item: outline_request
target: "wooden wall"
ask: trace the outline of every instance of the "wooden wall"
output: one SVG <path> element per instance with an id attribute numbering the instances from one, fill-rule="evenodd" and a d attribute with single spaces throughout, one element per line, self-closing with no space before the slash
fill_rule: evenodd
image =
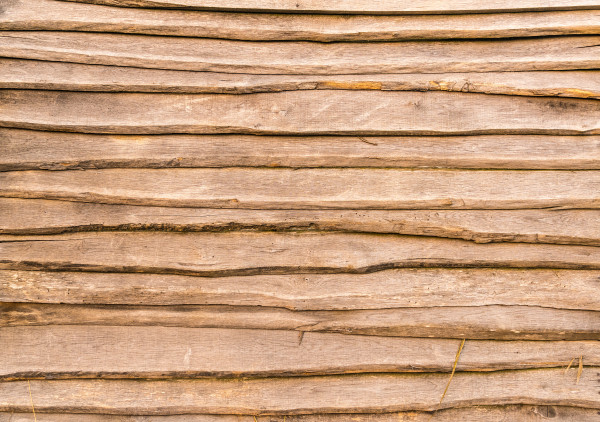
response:
<path id="1" fill-rule="evenodd" d="M 2 0 L 0 10 L 0 422 L 254 422 L 523 421 L 600 422 L 600 70 L 600 2 L 596 0 L 448 1 L 366 0 Z"/>

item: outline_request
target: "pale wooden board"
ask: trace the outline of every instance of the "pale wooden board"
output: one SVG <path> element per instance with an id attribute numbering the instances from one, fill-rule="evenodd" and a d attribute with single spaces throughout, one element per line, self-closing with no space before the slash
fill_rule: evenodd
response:
<path id="1" fill-rule="evenodd" d="M 108 92 L 168 92 L 191 93 L 221 93 L 236 94 L 318 89 L 323 90 L 444 91 L 530 96 L 554 96 L 580 98 L 600 98 L 600 72 L 594 70 L 572 71 L 502 72 L 426 74 L 413 73 L 393 74 L 339 75 L 257 75 L 151 69 L 114 66 L 90 65 L 72 63 L 0 58 L 0 88 Z"/>
<path id="2" fill-rule="evenodd" d="M 475 269 L 398 269 L 363 275 L 349 274 L 320 274 L 239 276 L 212 278 L 157 274 L 115 274 L 68 272 L 0 271 L 0 302 L 148 305 L 221 305 L 266 306 L 302 310 L 383 309 L 388 308 L 503 305 L 540 306 L 549 308 L 600 311 L 600 298 L 596 291 L 600 275 L 599 271 Z"/>
<path id="3" fill-rule="evenodd" d="M 336 167 L 425 168 L 522 169 L 600 169 L 600 136 L 494 135 L 471 136 L 423 137 L 370 136 L 366 137 L 312 136 L 203 135 L 101 135 L 37 131 L 0 128 L 0 149 L 5 153 L 0 156 L 0 171 L 41 169 L 48 170 L 119 168 L 220 167 L 286 167 L 301 168 Z"/>
<path id="4" fill-rule="evenodd" d="M 241 380 L 179 380 L 157 381 L 115 380 L 51 380 L 31 381 L 31 394 L 39 412 L 138 414 L 144 415 L 201 413 L 222 414 L 290 414 L 372 412 L 418 410 L 435 410 L 448 380 L 448 374 L 395 374 L 391 375 L 357 375 Z M 574 372 L 565 377 L 563 369 L 546 369 L 496 372 L 483 374 L 456 373 L 440 408 L 462 407 L 470 405 L 515 404 L 567 405 L 600 409 L 599 367 L 585 368 L 578 384 Z M 0 382 L 0 410 L 24 412 L 31 409 L 27 381 Z"/>
<path id="5" fill-rule="evenodd" d="M 406 0 L 379 0 L 375 2 L 367 0 L 337 0 L 325 2 L 321 0 L 232 0 L 225 2 L 221 0 L 72 0 L 87 3 L 106 4 L 116 6 L 217 10 L 250 11 L 267 11 L 301 13 L 316 13 L 399 14 L 430 14 L 453 13 L 486 13 L 504 11 L 510 12 L 519 11 L 567 10 L 588 9 L 600 9 L 600 3 L 596 0 L 554 0 L 550 3 L 546 0 L 505 1 L 497 0 L 462 0 L 449 3 L 443 0 L 429 0 L 416 3 Z"/>
<path id="6" fill-rule="evenodd" d="M 52 326 L 48 327 L 5 327 L 0 329 L 0 343 L 4 344 L 0 362 L 0 380 L 32 379 L 117 378 L 276 377 L 356 373 L 421 372 L 451 372 L 460 341 L 454 340 L 353 336 L 338 334 L 306 333 L 300 338 L 297 332 L 276 330 L 248 330 L 154 327 L 119 327 Z M 513 369 L 565 367 L 575 358 L 582 356 L 585 367 L 600 366 L 600 341 L 570 342 L 509 341 L 505 342 L 468 340 L 463 349 L 457 371 L 491 371 Z"/>
<path id="7" fill-rule="evenodd" d="M 0 172 L 0 198 L 31 198 L 132 205 L 150 205 L 182 207 L 265 209 L 516 209 L 539 208 L 600 208 L 600 171 L 502 171 L 375 169 L 299 169 L 229 168 L 217 169 L 205 168 L 201 169 L 114 169 L 52 172 L 35 170 L 29 171 Z"/>
<path id="8" fill-rule="evenodd" d="M 356 43 L 274 42 L 259 42 L 143 35 L 49 31 L 0 31 L 0 56 L 14 58 L 164 69 L 263 74 L 329 74 L 488 72 L 510 71 L 598 69 L 600 65 L 600 36 L 557 37 L 480 41 L 422 41 Z"/>
<path id="9" fill-rule="evenodd" d="M 598 410 L 570 407 L 539 405 L 508 405 L 506 406 L 477 406 L 464 408 L 440 410 L 434 413 L 426 412 L 402 412 L 371 414 L 326 414 L 274 416 L 208 415 L 138 416 L 98 415 L 85 414 L 86 422 L 254 422 L 256 417 L 256 422 L 432 422 L 455 422 L 459 420 L 466 420 L 472 422 L 506 422 L 507 418 L 512 421 L 527 422 L 547 422 L 547 418 L 553 418 L 552 422 L 598 422 Z M 36 421 L 41 422 L 80 422 L 83 415 L 55 414 L 44 414 L 36 413 Z M 35 422 L 32 413 L 14 413 L 0 413 L 0 422 Z"/>
<path id="10" fill-rule="evenodd" d="M 303 332 L 327 332 L 373 336 L 454 338 L 504 340 L 600 340 L 600 312 L 565 310 L 527 306 L 482 306 L 460 307 L 408 308 L 374 310 L 320 311 L 297 311 L 261 306 L 252 307 L 234 306 L 113 306 L 0 303 L 0 326 L 98 325 L 131 326 L 148 326 L 288 330 Z"/>
<path id="11" fill-rule="evenodd" d="M 105 93 L 17 90 L 5 90 L 0 93 L 0 127 L 76 132 L 126 134 L 162 134 L 185 133 L 210 134 L 323 135 L 455 135 L 510 134 L 587 135 L 600 134 L 600 101 L 568 98 L 523 97 L 447 92 L 392 92 L 352 90 L 327 91 L 323 90 L 293 91 L 247 95 L 124 93 Z"/>
<path id="12" fill-rule="evenodd" d="M 413 39 L 485 38 L 547 36 L 588 34 L 597 35 L 600 31 L 600 11 L 590 10 L 576 11 L 437 16 L 359 16 L 254 14 L 242 13 L 200 12 L 175 10 L 126 9 L 52 0 L 21 0 L 8 3 L 0 17 L 0 30 L 49 30 L 127 33 L 246 40 L 272 40 L 351 41 L 381 41 Z"/>

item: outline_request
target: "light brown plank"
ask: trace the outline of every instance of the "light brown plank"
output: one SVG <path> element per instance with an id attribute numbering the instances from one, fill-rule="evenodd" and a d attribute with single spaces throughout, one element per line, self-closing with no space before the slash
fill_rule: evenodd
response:
<path id="1" fill-rule="evenodd" d="M 1 269 L 28 269 L 106 272 L 120 272 L 214 276 L 322 273 L 368 273 L 395 268 L 434 267 L 486 267 L 600 269 L 600 248 L 589 246 L 507 243 L 476 244 L 462 240 L 391 235 L 325 233 L 251 233 L 247 232 L 209 233 L 101 232 L 40 236 L 0 236 Z"/>
<path id="2" fill-rule="evenodd" d="M 300 1 L 292 0 L 236 0 L 225 2 L 217 0 L 72 0 L 87 3 L 106 4 L 116 6 L 190 9 L 207 10 L 262 11 L 302 13 L 381 14 L 430 14 L 453 13 L 486 13 L 504 11 L 511 12 L 557 10 L 600 9 L 600 4 L 595 0 L 555 0 L 550 3 L 543 0 L 510 1 L 488 0 L 463 0 L 450 3 L 443 0 L 428 0 L 417 3 L 406 0 L 380 0 L 374 3 L 368 0 L 334 1 L 324 2 L 320 0 L 304 0 Z"/>
<path id="3" fill-rule="evenodd" d="M 98 378 L 108 379 L 129 378 L 270 377 L 358 373 L 415 372 L 451 372 L 460 340 L 420 339 L 384 337 L 352 336 L 337 334 L 305 333 L 301 339 L 296 331 L 174 328 L 170 327 L 121 327 L 52 326 L 48 327 L 5 327 L 0 329 L 0 341 L 4 346 L 0 361 L 0 380 Z M 573 358 L 582 356 L 586 366 L 600 366 L 600 341 L 574 342 L 473 341 L 469 339 L 462 352 L 457 371 L 490 371 L 516 369 L 566 367 Z"/>
<path id="4" fill-rule="evenodd" d="M 220 93 L 237 94 L 302 90 L 372 90 L 395 91 L 445 91 L 530 96 L 554 96 L 580 98 L 600 98 L 600 72 L 593 70 L 571 71 L 504 72 L 425 74 L 406 74 L 330 75 L 257 75 L 183 71 L 95 65 L 0 58 L 0 88 L 79 91 L 116 92 Z"/>
<path id="5" fill-rule="evenodd" d="M 597 422 L 598 410 L 581 408 L 557 406 L 509 405 L 505 406 L 481 406 L 453 409 L 443 409 L 434 413 L 426 412 L 404 412 L 369 414 L 329 414 L 270 416 L 212 415 L 135 416 L 103 415 L 97 415 L 85 414 L 85 420 L 89 422 L 254 422 L 254 418 L 259 422 L 284 422 L 284 416 L 286 422 L 437 422 L 455 422 L 459 420 L 467 420 L 471 422 L 504 422 L 508 419 L 513 421 L 526 422 L 547 422 L 547 418 L 552 418 L 553 422 Z M 37 422 L 80 422 L 82 415 L 56 414 L 44 414 L 36 413 Z M 35 422 L 32 413 L 0 413 L 0 422 Z"/>
<path id="6" fill-rule="evenodd" d="M 308 168 L 331 167 L 416 168 L 529 169 L 600 169 L 600 136 L 497 135 L 432 137 L 345 137 L 226 135 L 101 135 L 37 131 L 0 128 L 0 149 L 5 152 L 0 158 L 0 171 L 43 169 L 52 170 L 115 168 L 224 167 L 279 167 Z"/>
<path id="7" fill-rule="evenodd" d="M 122 414 L 175 414 L 198 413 L 225 414 L 290 414 L 376 412 L 436 409 L 448 379 L 448 374 L 396 374 L 392 375 L 356 375 L 243 380 L 186 380 L 164 381 L 104 380 L 55 380 L 31 381 L 31 392 L 39 412 L 103 413 Z M 498 372 L 483 374 L 461 373 L 456 374 L 440 408 L 448 408 L 472 405 L 513 404 L 567 405 L 600 409 L 600 396 L 598 392 L 598 368 L 584 369 L 579 383 L 575 384 L 575 374 L 565 378 L 562 369 L 548 369 Z M 24 412 L 31 408 L 27 381 L 0 382 L 0 410 Z"/>
<path id="8" fill-rule="evenodd" d="M 380 310 L 314 311 L 296 311 L 260 306 L 254 307 L 232 306 L 118 306 L 0 303 L 0 326 L 94 325 L 133 326 L 148 326 L 284 330 L 294 330 L 300 332 L 326 332 L 375 336 L 456 338 L 503 340 L 600 340 L 600 312 L 564 310 L 527 306 L 486 306 L 384 309 Z"/>
<path id="9" fill-rule="evenodd" d="M 118 8 L 78 3 L 49 0 L 21 0 L 8 3 L 0 17 L 0 30 L 30 30 L 110 32 L 246 40 L 297 40 L 324 41 L 383 41 L 413 39 L 478 38 L 521 37 L 596 34 L 600 33 L 600 12 L 592 10 L 576 11 L 435 16 L 358 16 L 254 14 L 242 13 L 199 12 L 175 10 L 158 10 Z"/>
<path id="10" fill-rule="evenodd" d="M 505 306 L 540 306 L 549 308 L 600 311 L 600 298 L 597 294 L 599 271 L 475 269 L 403 269 L 383 271 L 366 275 L 338 274 L 262 275 L 249 277 L 237 276 L 213 278 L 201 278 L 177 275 L 18 271 L 0 270 L 0 302 L 24 302 L 90 304 L 150 305 L 229 305 L 278 307 L 293 310 L 328 310 L 500 305 Z"/>
<path id="11" fill-rule="evenodd" d="M 112 169 L 62 172 L 30 171 L 0 172 L 0 197 L 49 199 L 112 204 L 184 207 L 260 209 L 505 209 L 550 208 L 600 208 L 600 171 L 492 171 L 369 169 L 254 169 L 238 168 L 206 169 Z"/>
<path id="12" fill-rule="evenodd" d="M 269 42 L 259 42 L 121 34 L 68 32 L 20 31 L 0 31 L 0 53 L 1 57 L 149 68 L 237 73 L 272 74 L 360 74 L 529 71 L 598 69 L 600 65 L 600 36 L 560 37 L 480 41 L 422 41 L 359 43 Z"/>

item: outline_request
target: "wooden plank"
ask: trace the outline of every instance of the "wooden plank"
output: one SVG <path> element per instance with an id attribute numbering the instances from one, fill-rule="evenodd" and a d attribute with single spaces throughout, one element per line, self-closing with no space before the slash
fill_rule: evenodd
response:
<path id="1" fill-rule="evenodd" d="M 89 65 L 72 63 L 0 58 L 0 88 L 108 92 L 162 92 L 185 93 L 216 93 L 239 94 L 301 90 L 373 90 L 396 91 L 442 91 L 482 93 L 504 95 L 539 96 L 554 96 L 580 98 L 600 98 L 600 72 L 595 70 L 571 71 L 504 72 L 425 74 L 420 73 L 347 75 L 258 75 L 149 69 L 115 66 Z"/>
<path id="2" fill-rule="evenodd" d="M 199 413 L 222 414 L 298 414 L 355 412 L 360 413 L 416 410 L 429 411 L 436 409 L 448 379 L 448 374 L 394 374 L 390 375 L 355 375 L 266 379 L 138 381 L 134 380 L 47 380 L 30 382 L 32 396 L 39 412 L 98 413 L 152 415 Z M 472 405 L 509 404 L 569 405 L 577 407 L 600 408 L 600 396 L 598 392 L 598 368 L 584 369 L 579 383 L 575 383 L 575 374 L 565 378 L 563 369 L 549 369 L 495 372 L 486 374 L 456 373 L 440 408 L 448 408 Z M 24 381 L 0 383 L 0 410 L 27 412 L 31 407 L 28 391 L 29 383 Z"/>
<path id="3" fill-rule="evenodd" d="M 254 422 L 254 418 L 259 422 L 284 422 L 284 416 L 286 422 L 437 422 L 454 422 L 458 420 L 467 420 L 471 422 L 500 422 L 504 419 L 523 422 L 542 422 L 550 418 L 555 422 L 597 422 L 598 410 L 572 407 L 540 405 L 508 405 L 506 406 L 478 406 L 454 409 L 443 409 L 434 413 L 426 412 L 404 412 L 369 414 L 325 414 L 272 416 L 210 415 L 203 414 L 187 415 L 155 416 L 92 415 L 87 413 L 84 418 L 89 422 Z M 81 421 L 81 415 L 74 414 L 44 414 L 36 413 L 37 422 L 77 422 Z M 14 413 L 0 413 L 0 422 L 35 422 L 32 413 Z"/>
<path id="4" fill-rule="evenodd" d="M 0 326 L 20 326 L 77 325 L 148 326 L 282 330 L 294 330 L 300 332 L 326 332 L 375 336 L 456 338 L 503 340 L 598 340 L 600 336 L 600 312 L 565 310 L 528 306 L 491 306 L 406 308 L 371 310 L 321 311 L 292 311 L 280 308 L 260 306 L 255 307 L 233 306 L 196 306 L 190 305 L 168 306 L 119 306 L 0 303 Z"/>
<path id="5" fill-rule="evenodd" d="M 264 275 L 248 277 L 235 276 L 214 278 L 156 274 L 134 274 L 18 271 L 0 270 L 0 302 L 143 305 L 213 305 L 266 306 L 298 310 L 320 310 L 373 309 L 457 306 L 542 306 L 547 308 L 600 311 L 600 298 L 597 294 L 598 271 L 477 269 L 403 269 L 383 271 L 365 275 L 339 274 Z"/>
<path id="6" fill-rule="evenodd" d="M 159 327 L 115 327 L 52 326 L 48 327 L 5 327 L 0 329 L 0 342 L 5 345 L 0 361 L 0 380 L 98 378 L 108 379 L 143 378 L 273 377 L 357 373 L 422 372 L 451 372 L 460 340 L 453 340 L 355 336 L 337 334 L 307 333 L 300 339 L 296 331 L 210 329 Z M 505 342 L 468 340 L 462 352 L 457 371 L 490 371 L 516 369 L 566 367 L 574 357 L 583 356 L 586 367 L 600 365 L 600 341 L 570 342 L 509 341 Z"/>
<path id="7" fill-rule="evenodd" d="M 272 74 L 360 74 L 529 71 L 598 69 L 600 65 L 600 36 L 559 37 L 481 41 L 418 41 L 359 43 L 269 42 L 257 42 L 194 38 L 122 34 L 38 31 L 0 31 L 0 53 L 1 57 L 149 68 L 237 73 Z"/>
<path id="8" fill-rule="evenodd" d="M 544 36 L 598 34 L 600 30 L 600 10 L 547 12 L 436 16 L 359 16 L 254 14 L 169 10 L 128 9 L 50 0 L 22 0 L 8 4 L 0 18 L 0 30 L 48 30 L 126 33 L 246 40 L 258 40 L 363 41 L 386 41 L 415 39 L 529 37 Z"/>
<path id="9" fill-rule="evenodd" d="M 468 135 L 501 134 L 591 135 L 600 134 L 600 101 L 579 99 L 515 97 L 445 92 L 395 92 L 335 90 L 295 91 L 244 95 L 121 93 L 99 93 L 54 91 L 6 90 L 1 92 L 0 126 L 29 129 L 76 132 L 125 134 L 172 134 L 177 133 L 214 134 L 313 135 Z M 92 110 L 86 114 L 81 110 Z"/>
<path id="10" fill-rule="evenodd" d="M 113 169 L 61 172 L 33 171 L 0 172 L 0 197 L 49 199 L 114 204 L 183 207 L 261 209 L 469 209 L 600 208 L 600 171 L 502 171 L 370 169 L 290 169 L 238 168 L 206 169 Z"/>
<path id="11" fill-rule="evenodd" d="M 449 3 L 443 0 L 430 0 L 417 3 L 406 0 L 380 0 L 374 4 L 368 0 L 334 1 L 325 2 L 318 0 L 304 0 L 300 1 L 292 0 L 232 0 L 225 2 L 217 0 L 70 0 L 86 3 L 104 4 L 118 6 L 187 9 L 210 10 L 247 11 L 266 11 L 282 13 L 331 13 L 354 14 L 415 14 L 470 13 L 487 13 L 504 11 L 509 12 L 592 9 L 600 9 L 600 3 L 596 0 L 554 0 L 550 2 L 542 0 L 511 1 L 487 0 L 465 0 Z"/>
<path id="12" fill-rule="evenodd" d="M 0 158 L 0 171 L 29 170 L 41 169 L 54 170 L 120 168 L 269 167 L 317 168 L 321 167 L 438 168 L 508 169 L 600 169 L 600 136 L 497 135 L 434 137 L 344 137 L 227 135 L 102 135 L 37 131 L 0 128 L 0 149 L 5 152 Z"/>
<path id="13" fill-rule="evenodd" d="M 324 273 L 346 273 L 355 274 L 370 273 L 395 268 L 436 267 L 488 267 L 590 269 L 600 269 L 600 248 L 591 246 L 508 243 L 477 244 L 463 240 L 374 234 L 318 233 L 259 233 L 243 232 L 213 233 L 101 232 L 40 236 L 0 236 L 1 269 L 17 269 L 141 273 L 195 275 L 209 277 L 244 275 Z"/>

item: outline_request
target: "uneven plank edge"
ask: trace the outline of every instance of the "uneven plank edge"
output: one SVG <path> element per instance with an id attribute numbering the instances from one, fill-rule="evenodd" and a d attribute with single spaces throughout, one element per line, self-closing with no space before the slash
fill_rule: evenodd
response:
<path id="1" fill-rule="evenodd" d="M 411 410 L 428 411 L 435 410 L 448 379 L 447 374 L 396 374 L 392 375 L 356 375 L 243 380 L 182 380 L 160 381 L 110 380 L 47 380 L 30 382 L 32 395 L 38 403 L 38 412 L 96 413 L 154 415 L 200 413 L 223 414 L 255 414 L 369 413 L 404 411 Z M 510 404 L 564 405 L 599 409 L 600 405 L 597 380 L 600 368 L 584 369 L 579 383 L 575 384 L 575 374 L 565 378 L 563 369 L 546 369 L 481 373 L 456 373 L 451 385 L 440 408 L 449 408 L 475 405 Z M 22 412 L 31 409 L 27 381 L 0 382 L 0 410 Z"/>
<path id="2" fill-rule="evenodd" d="M 418 337 L 495 340 L 598 340 L 600 336 L 600 312 L 564 310 L 527 306 L 489 306 L 385 309 L 381 310 L 317 311 L 291 311 L 279 308 L 232 306 L 119 306 L 0 303 L 0 326 L 49 326 L 53 325 L 120 326 L 152 326 L 202 328 L 224 328 L 262 330 L 294 330 L 300 332 L 318 332 L 390 337 Z"/>

